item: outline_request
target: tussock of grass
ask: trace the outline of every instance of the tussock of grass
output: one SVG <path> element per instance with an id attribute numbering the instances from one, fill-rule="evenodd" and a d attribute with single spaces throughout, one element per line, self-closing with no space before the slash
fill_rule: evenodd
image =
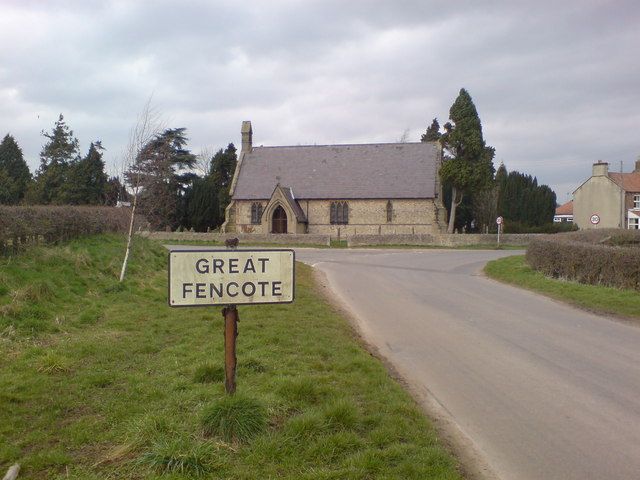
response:
<path id="1" fill-rule="evenodd" d="M 572 281 L 549 278 L 534 270 L 527 264 L 524 256 L 511 256 L 489 262 L 486 266 L 484 272 L 490 277 L 500 281 L 541 293 L 555 299 L 563 301 L 596 312 L 621 316 L 629 318 L 640 319 L 640 296 L 636 290 L 625 290 L 617 288 L 582 284 Z"/>
<path id="2" fill-rule="evenodd" d="M 225 378 L 225 371 L 223 365 L 204 364 L 197 367 L 194 374 L 194 381 L 198 383 L 212 383 L 223 382 Z"/>
<path id="3" fill-rule="evenodd" d="M 344 479 L 385 478 L 459 480 L 452 458 L 439 446 L 432 428 L 406 393 L 390 379 L 384 367 L 358 345 L 347 323 L 315 293 L 311 268 L 296 265 L 296 300 L 292 305 L 240 306 L 241 327 L 238 339 L 238 394 L 230 399 L 223 390 L 223 320 L 218 309 L 170 309 L 166 304 L 166 250 L 155 242 L 135 238 L 128 278 L 121 284 L 116 280 L 125 245 L 122 237 L 110 235 L 80 239 L 59 247 L 36 247 L 10 259 L 0 259 L 0 327 L 0 440 L 0 467 L 1 472 L 17 461 L 22 465 L 20 479 L 65 478 L 91 479 L 118 478 L 146 479 L 203 477 L 212 478 Z M 12 292 L 23 292 L 15 302 Z"/>
<path id="4" fill-rule="evenodd" d="M 175 439 L 171 440 L 163 440 L 154 444 L 150 451 L 146 452 L 139 458 L 138 462 L 142 465 L 147 465 L 159 473 L 164 474 L 174 473 L 198 477 L 203 476 L 210 472 L 214 466 L 213 458 L 214 450 L 210 444 L 206 443 L 186 441 L 182 439 Z"/>
<path id="5" fill-rule="evenodd" d="M 204 434 L 217 436 L 228 442 L 246 442 L 256 435 L 265 430 L 267 423 L 267 413 L 265 408 L 259 401 L 245 396 L 234 395 L 223 397 L 204 409 L 202 421 Z"/>
<path id="6" fill-rule="evenodd" d="M 70 371 L 71 361 L 66 357 L 54 352 L 48 352 L 39 360 L 37 370 L 38 372 L 50 374 L 65 373 Z"/>

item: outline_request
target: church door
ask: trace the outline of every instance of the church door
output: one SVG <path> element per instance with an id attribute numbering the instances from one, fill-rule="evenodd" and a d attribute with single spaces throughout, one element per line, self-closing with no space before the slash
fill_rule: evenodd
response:
<path id="1" fill-rule="evenodd" d="M 287 216 L 285 211 L 282 206 L 278 206 L 275 210 L 273 214 L 272 225 L 272 233 L 287 233 Z"/>

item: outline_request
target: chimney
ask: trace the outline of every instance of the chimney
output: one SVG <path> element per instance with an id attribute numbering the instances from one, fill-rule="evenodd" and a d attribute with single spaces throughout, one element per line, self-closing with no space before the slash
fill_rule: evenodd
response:
<path id="1" fill-rule="evenodd" d="M 634 173 L 640 173 L 640 156 L 638 156 L 638 158 L 635 163 L 635 166 Z"/>
<path id="2" fill-rule="evenodd" d="M 241 130 L 242 142 L 241 151 L 247 153 L 251 152 L 252 148 L 252 126 L 250 121 L 243 121 Z"/>
<path id="3" fill-rule="evenodd" d="M 608 168 L 609 164 L 600 160 L 598 162 L 593 164 L 592 176 L 607 176 L 608 174 Z"/>

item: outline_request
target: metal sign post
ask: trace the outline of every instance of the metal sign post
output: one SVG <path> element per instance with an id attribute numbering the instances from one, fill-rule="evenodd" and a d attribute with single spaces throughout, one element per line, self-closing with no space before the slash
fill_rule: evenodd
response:
<path id="1" fill-rule="evenodd" d="M 498 216 L 496 220 L 497 228 L 497 243 L 498 249 L 500 246 L 500 236 L 502 228 L 504 221 L 502 216 Z"/>
<path id="2" fill-rule="evenodd" d="M 225 392 L 232 395 L 236 390 L 236 373 L 237 369 L 236 344 L 239 317 L 237 305 L 244 304 L 292 303 L 295 296 L 295 252 L 290 249 L 237 250 L 234 243 L 229 250 L 211 249 L 187 250 L 174 250 L 169 253 L 168 286 L 168 302 L 170 307 L 223 306 L 225 354 Z"/>

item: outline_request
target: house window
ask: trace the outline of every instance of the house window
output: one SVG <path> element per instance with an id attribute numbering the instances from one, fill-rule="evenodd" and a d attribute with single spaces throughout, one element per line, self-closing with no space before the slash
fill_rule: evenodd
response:
<path id="1" fill-rule="evenodd" d="M 330 224 L 348 224 L 349 211 L 347 202 L 341 201 L 343 202 L 332 202 L 330 206 Z"/>
<path id="2" fill-rule="evenodd" d="M 628 219 L 628 228 L 631 229 L 640 229 L 640 219 L 631 217 L 631 218 Z"/>
<path id="3" fill-rule="evenodd" d="M 633 208 L 636 209 L 640 209 L 640 194 L 635 194 L 633 198 Z"/>
<path id="4" fill-rule="evenodd" d="M 393 219 L 393 205 L 390 199 L 387 203 L 386 208 L 386 219 L 388 223 L 391 223 Z"/>
<path id="5" fill-rule="evenodd" d="M 260 224 L 263 211 L 263 207 L 261 203 L 260 203 L 254 202 L 256 203 L 252 203 L 251 210 L 251 223 L 254 224 Z"/>

